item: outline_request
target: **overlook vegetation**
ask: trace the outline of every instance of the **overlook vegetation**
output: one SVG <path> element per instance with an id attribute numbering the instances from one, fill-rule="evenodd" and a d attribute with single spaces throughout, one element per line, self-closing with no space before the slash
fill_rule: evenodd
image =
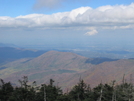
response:
<path id="1" fill-rule="evenodd" d="M 50 79 L 50 80 L 49 84 L 42 84 L 41 86 L 37 86 L 35 80 L 30 86 L 28 83 L 28 77 L 26 76 L 24 76 L 22 80 L 19 80 L 20 86 L 13 86 L 11 82 L 3 82 L 5 81 L 1 79 L 0 82 L 0 101 L 133 101 L 134 99 L 134 86 L 131 82 L 129 83 L 128 83 L 123 79 L 122 83 L 119 85 L 114 81 L 113 81 L 109 84 L 107 83 L 103 84 L 101 83 L 95 87 L 93 88 L 91 88 L 89 84 L 86 84 L 81 78 L 79 81 L 72 89 L 63 93 L 62 89 L 57 85 L 54 84 L 54 80 Z"/>

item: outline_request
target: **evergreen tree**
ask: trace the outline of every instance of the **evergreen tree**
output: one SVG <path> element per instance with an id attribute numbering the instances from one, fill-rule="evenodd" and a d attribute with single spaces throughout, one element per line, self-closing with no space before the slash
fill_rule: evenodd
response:
<path id="1" fill-rule="evenodd" d="M 112 93 L 113 95 L 112 91 L 113 93 L 113 87 L 107 84 L 101 84 L 103 83 L 100 84 L 96 87 L 93 89 L 94 95 L 94 101 L 111 101 L 112 99 Z"/>
<path id="2" fill-rule="evenodd" d="M 5 84 L 4 80 L 0 79 L 0 101 L 9 101 L 7 100 L 11 97 L 9 96 L 12 96 L 13 90 L 13 88 L 10 82 L 6 83 Z"/>
<path id="3" fill-rule="evenodd" d="M 90 86 L 85 83 L 84 82 L 84 81 L 80 79 L 80 80 L 77 85 L 76 85 L 67 93 L 63 94 L 61 88 L 57 86 L 54 85 L 54 80 L 52 79 L 50 79 L 50 81 L 48 85 L 47 84 L 43 84 L 40 86 L 36 86 L 36 82 L 32 82 L 34 83 L 30 85 L 28 83 L 28 77 L 26 76 L 24 76 L 22 80 L 19 80 L 20 84 L 21 85 L 17 87 L 13 87 L 10 82 L 5 83 L 4 80 L 0 79 L 0 101 L 134 101 L 134 88 L 132 83 L 127 83 L 123 81 L 123 83 L 119 85 L 114 85 L 115 81 L 113 81 L 112 85 L 108 84 L 103 84 L 101 83 L 97 86 L 92 89 L 91 90 Z"/>
<path id="4" fill-rule="evenodd" d="M 46 101 L 52 101 L 56 101 L 62 94 L 62 90 L 58 87 L 57 87 L 53 84 L 54 82 L 54 80 L 50 79 L 50 81 L 49 85 L 43 84 L 40 89 L 38 93 L 37 92 L 37 97 L 39 101 L 45 101 L 44 99 L 46 99 Z"/>
<path id="5" fill-rule="evenodd" d="M 133 86 L 131 83 L 123 83 L 125 84 L 121 84 L 116 86 L 117 96 L 117 100 L 124 101 L 133 101 L 134 99 L 134 93 L 133 95 L 134 91 Z"/>
<path id="6" fill-rule="evenodd" d="M 85 84 L 83 80 L 80 80 L 78 84 L 74 86 L 72 90 L 69 92 L 69 96 L 71 100 L 72 101 L 83 101 L 87 98 L 88 98 L 89 95 L 91 91 L 89 90 L 91 90 L 89 85 Z"/>
<path id="7" fill-rule="evenodd" d="M 14 90 L 12 97 L 10 97 L 10 101 L 36 101 L 36 90 L 34 89 L 35 88 L 30 85 L 28 85 L 28 78 L 29 77 L 25 76 L 24 75 L 23 80 L 19 80 L 19 81 L 21 85 L 20 87 L 15 87 Z"/>

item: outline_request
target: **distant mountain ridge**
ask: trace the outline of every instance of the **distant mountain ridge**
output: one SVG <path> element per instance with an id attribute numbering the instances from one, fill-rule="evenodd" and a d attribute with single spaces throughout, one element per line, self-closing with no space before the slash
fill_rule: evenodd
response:
<path id="1" fill-rule="evenodd" d="M 105 62 L 116 61 L 120 59 L 116 59 L 104 58 L 93 58 L 91 59 L 87 59 L 85 63 L 89 63 L 97 65 L 102 63 Z"/>
<path id="2" fill-rule="evenodd" d="M 6 47 L 0 47 L 0 64 L 3 64 L 8 62 L 13 61 L 17 59 L 26 58 L 31 58 L 36 57 L 46 52 L 46 51 L 33 50 L 29 50 L 20 48 Z"/>
<path id="3" fill-rule="evenodd" d="M 4 65 L 0 66 L 0 77 L 8 81 L 10 81 L 9 80 L 14 82 L 24 76 L 28 76 L 29 77 L 29 81 L 37 81 L 38 84 L 41 84 L 50 80 L 48 79 L 53 79 L 57 82 L 59 82 L 59 85 L 63 87 L 64 88 L 68 88 L 77 83 L 80 77 L 83 79 L 92 86 L 94 86 L 101 82 L 110 82 L 115 79 L 118 83 L 121 82 L 123 75 L 125 74 L 126 79 L 129 80 L 130 74 L 134 74 L 134 60 L 132 59 L 124 59 L 120 60 L 112 59 L 101 59 L 96 58 L 92 59 L 81 56 L 74 53 L 68 52 L 49 51 L 37 57 L 31 59 L 27 58 L 20 59 L 16 61 L 11 62 Z"/>
<path id="4" fill-rule="evenodd" d="M 12 44 L 10 44 L 0 43 L 0 47 L 16 47 L 16 45 Z"/>

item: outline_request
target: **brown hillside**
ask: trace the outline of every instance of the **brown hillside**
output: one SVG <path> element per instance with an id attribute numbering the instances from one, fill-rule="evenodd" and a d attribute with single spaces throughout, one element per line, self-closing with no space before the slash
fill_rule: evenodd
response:
<path id="1" fill-rule="evenodd" d="M 33 81 L 37 81 L 37 84 L 46 83 L 48 82 L 50 78 L 54 79 L 62 88 L 69 88 L 73 86 L 73 85 L 77 83 L 80 77 L 85 80 L 85 82 L 91 84 L 89 85 L 94 86 L 101 82 L 105 83 L 106 82 L 111 82 L 112 80 L 116 80 L 118 84 L 119 83 L 121 82 L 124 74 L 125 74 L 125 78 L 126 78 L 128 82 L 130 79 L 130 75 L 133 74 L 134 76 L 134 60 L 132 59 L 121 60 L 108 62 L 104 62 L 100 64 L 94 65 L 90 63 L 87 63 L 87 58 L 73 53 L 67 52 L 60 52 L 54 51 L 50 51 L 36 58 L 32 59 L 25 59 L 9 63 L 1 67 L 0 68 L 5 67 L 7 67 L 1 70 L 0 69 L 0 74 L 1 78 L 6 80 L 7 81 L 15 82 L 19 79 L 24 76 L 28 76 L 30 82 Z"/>
<path id="2" fill-rule="evenodd" d="M 8 80 L 12 80 L 13 82 L 17 81 L 23 76 L 28 76 L 30 81 L 36 81 L 40 84 L 41 83 L 47 82 L 50 78 L 52 78 L 59 82 L 62 80 L 63 80 L 63 82 L 67 82 L 64 80 L 74 74 L 82 72 L 94 66 L 91 64 L 87 64 L 84 62 L 88 59 L 85 57 L 83 57 L 73 53 L 67 52 L 60 52 L 54 51 L 50 51 L 38 57 L 31 60 L 21 61 L 22 62 L 18 61 L 12 62 L 6 65 L 3 66 L 8 68 L 5 69 L 0 71 L 1 76 L 2 74 L 1 78 Z"/>
<path id="3" fill-rule="evenodd" d="M 116 80 L 116 84 L 117 82 L 118 84 L 122 82 L 123 78 L 123 75 L 125 75 L 125 80 L 126 82 L 130 82 L 130 81 L 134 83 L 133 77 L 134 75 L 134 60 L 117 60 L 119 61 L 110 62 L 106 62 L 95 66 L 84 72 L 80 73 L 79 74 L 81 77 L 81 78 L 85 80 L 85 82 L 91 85 L 91 87 L 93 87 L 102 82 L 103 83 L 109 83 L 114 80 Z M 74 80 L 78 80 L 79 79 L 78 74 L 76 74 L 72 76 L 74 77 L 72 78 L 76 78 L 74 79 L 73 79 L 69 82 L 72 82 L 69 84 L 73 83 Z M 130 80 L 130 75 L 132 75 L 132 79 L 131 77 L 132 80 Z"/>

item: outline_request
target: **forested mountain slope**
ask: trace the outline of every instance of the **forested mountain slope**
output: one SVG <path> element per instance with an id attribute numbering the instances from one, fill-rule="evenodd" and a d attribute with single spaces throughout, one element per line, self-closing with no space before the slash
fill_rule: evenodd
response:
<path id="1" fill-rule="evenodd" d="M 114 60 L 110 59 L 91 59 L 69 52 L 63 52 L 53 51 L 49 51 L 37 57 L 32 59 L 26 58 L 11 62 L 4 65 L 0 66 L 0 78 L 1 78 L 7 81 L 11 81 L 15 83 L 16 83 L 17 80 L 24 76 L 28 76 L 29 77 L 29 81 L 37 81 L 37 84 L 47 83 L 49 80 L 50 79 L 54 79 L 60 86 L 64 88 L 68 88 L 68 89 L 78 82 L 80 78 L 84 79 L 87 84 L 88 82 L 91 86 L 95 86 L 99 83 L 102 82 L 106 83 L 107 82 L 111 82 L 112 80 L 116 80 L 118 83 L 122 81 L 123 76 L 125 73 L 125 78 L 128 80 L 130 80 L 130 75 L 133 74 L 134 74 L 134 60 L 132 59 L 116 60 L 115 58 Z"/>

